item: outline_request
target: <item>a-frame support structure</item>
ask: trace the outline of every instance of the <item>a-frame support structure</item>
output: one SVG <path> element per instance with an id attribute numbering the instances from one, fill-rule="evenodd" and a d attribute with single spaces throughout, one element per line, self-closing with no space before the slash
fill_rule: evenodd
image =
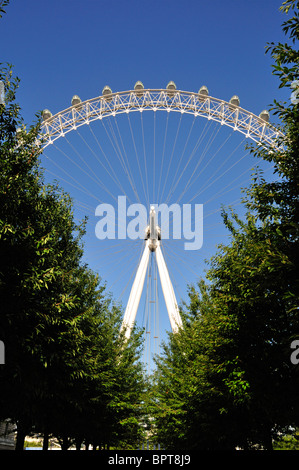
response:
<path id="1" fill-rule="evenodd" d="M 144 282 L 149 261 L 149 257 L 151 252 L 155 253 L 163 293 L 167 309 L 172 330 L 175 334 L 182 325 L 182 323 L 175 295 L 168 271 L 162 252 L 160 244 L 161 236 L 160 229 L 156 223 L 156 216 L 155 209 L 152 205 L 150 212 L 150 223 L 146 230 L 146 239 L 145 246 L 137 271 L 131 290 L 124 317 L 122 324 L 121 331 L 125 331 L 126 338 L 129 339 L 134 325 L 141 296 L 143 290 Z"/>

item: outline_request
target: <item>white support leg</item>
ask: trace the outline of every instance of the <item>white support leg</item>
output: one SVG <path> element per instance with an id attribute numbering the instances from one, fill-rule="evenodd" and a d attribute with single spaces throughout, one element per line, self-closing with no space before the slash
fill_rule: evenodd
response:
<path id="1" fill-rule="evenodd" d="M 125 335 L 128 340 L 133 328 L 139 304 L 143 288 L 146 272 L 149 260 L 150 250 L 149 248 L 150 240 L 148 239 L 145 244 L 145 246 L 141 260 L 139 265 L 137 271 L 132 288 L 130 294 L 123 320 L 121 330 L 125 329 Z"/>
<path id="2" fill-rule="evenodd" d="M 161 283 L 164 297 L 172 329 L 173 333 L 177 333 L 178 329 L 182 327 L 182 321 L 180 316 L 178 307 L 175 295 L 166 264 L 161 250 L 160 243 L 158 243 L 156 250 L 156 257 L 159 273 Z"/>
<path id="3" fill-rule="evenodd" d="M 137 271 L 131 291 L 121 327 L 121 331 L 125 330 L 125 336 L 128 340 L 133 328 L 143 288 L 146 273 L 149 260 L 149 256 L 151 252 L 155 252 L 163 293 L 169 317 L 172 330 L 175 334 L 182 327 L 182 323 L 175 295 L 166 264 L 161 250 L 159 237 L 160 235 L 160 230 L 156 223 L 156 216 L 154 207 L 152 205 L 150 213 L 150 224 L 147 228 L 146 232 L 148 237 L 146 241 L 142 257 L 139 265 Z"/>

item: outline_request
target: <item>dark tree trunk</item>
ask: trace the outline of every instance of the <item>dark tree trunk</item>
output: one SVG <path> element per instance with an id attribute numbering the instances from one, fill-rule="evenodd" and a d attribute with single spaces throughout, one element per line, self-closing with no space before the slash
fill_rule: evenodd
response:
<path id="1" fill-rule="evenodd" d="M 69 446 L 68 438 L 67 437 L 63 438 L 63 440 L 61 446 L 61 450 L 63 451 L 67 451 Z"/>
<path id="2" fill-rule="evenodd" d="M 273 445 L 271 433 L 270 431 L 267 436 L 266 436 L 264 441 L 265 449 L 269 451 L 272 451 L 273 449 Z"/>
<path id="3" fill-rule="evenodd" d="M 43 449 L 44 451 L 48 450 L 49 444 L 49 436 L 48 432 L 46 432 L 44 433 L 43 442 Z"/>
<path id="4" fill-rule="evenodd" d="M 81 443 L 82 443 L 81 439 L 76 439 L 76 450 L 81 450 Z"/>
<path id="5" fill-rule="evenodd" d="M 24 450 L 24 446 L 26 434 L 26 432 L 24 424 L 20 421 L 19 422 L 17 428 L 17 435 L 15 451 L 22 451 Z"/>

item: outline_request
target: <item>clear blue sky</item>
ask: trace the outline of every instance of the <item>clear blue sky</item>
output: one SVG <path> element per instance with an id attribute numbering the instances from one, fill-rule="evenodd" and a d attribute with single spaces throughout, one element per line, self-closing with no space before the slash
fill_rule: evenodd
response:
<path id="1" fill-rule="evenodd" d="M 279 81 L 272 74 L 270 55 L 265 55 L 266 43 L 286 40 L 280 26 L 286 17 L 278 10 L 282 2 L 278 0 L 215 0 L 211 1 L 193 0 L 79 0 L 11 0 L 6 13 L 0 22 L 1 61 L 13 64 L 15 73 L 22 79 L 17 97 L 25 122 L 29 124 L 35 119 L 35 113 L 48 107 L 54 114 L 70 106 L 72 95 L 77 94 L 84 100 L 101 95 L 104 86 L 109 85 L 113 91 L 131 90 L 137 80 L 141 80 L 146 88 L 165 88 L 170 79 L 175 82 L 178 89 L 197 92 L 202 85 L 207 85 L 211 96 L 228 100 L 235 94 L 239 96 L 242 107 L 257 115 L 275 100 L 289 100 L 288 90 L 278 90 Z M 92 268 L 99 271 L 117 297 L 129 281 L 132 270 L 136 265 L 140 249 L 120 267 L 114 267 L 111 258 L 106 264 L 105 249 L 94 236 L 94 220 L 92 218 L 87 238 L 86 258 Z M 175 244 L 169 260 L 178 299 L 185 298 L 187 280 L 195 281 L 196 277 L 190 278 L 184 268 L 185 260 L 194 272 L 202 273 L 202 258 L 213 253 L 216 232 L 209 229 L 204 239 L 204 247 L 197 260 L 194 253 L 179 252 L 182 258 L 181 271 L 176 271 L 177 263 L 175 255 L 177 249 Z M 83 183 L 84 177 L 62 159 L 62 153 L 53 153 L 53 149 L 48 153 Z M 234 177 L 230 174 L 215 184 L 214 192 L 228 183 Z M 211 227 L 220 222 L 211 217 L 207 226 Z M 94 212 L 95 201 L 86 201 Z M 84 182 L 93 192 L 91 180 Z M 227 150 L 231 151 L 236 144 L 233 140 Z M 122 279 L 122 286 L 117 284 L 116 277 Z M 80 146 L 73 136 L 73 145 Z M 217 242 L 228 240 L 219 236 Z M 214 208 L 206 207 L 206 214 Z M 67 151 L 62 142 L 62 150 Z M 71 185 L 65 189 L 72 191 Z M 205 199 L 197 201 L 204 203 Z"/>
<path id="2" fill-rule="evenodd" d="M 284 39 L 281 29 L 284 16 L 279 10 L 282 0 L 215 0 L 211 1 L 193 0 L 83 0 L 12 0 L 0 25 L 1 51 L 1 62 L 11 62 L 15 67 L 15 71 L 22 81 L 18 98 L 26 121 L 30 122 L 37 110 L 50 108 L 54 113 L 69 106 L 72 95 L 77 94 L 84 100 L 100 94 L 106 83 L 115 91 L 131 89 L 137 80 L 142 80 L 146 88 L 164 88 L 170 79 L 175 81 L 179 89 L 197 91 L 202 84 L 206 84 L 212 96 L 228 100 L 234 93 L 240 96 L 242 106 L 257 114 L 281 94 L 277 90 L 278 81 L 271 76 L 270 57 L 265 55 L 265 43 Z"/>

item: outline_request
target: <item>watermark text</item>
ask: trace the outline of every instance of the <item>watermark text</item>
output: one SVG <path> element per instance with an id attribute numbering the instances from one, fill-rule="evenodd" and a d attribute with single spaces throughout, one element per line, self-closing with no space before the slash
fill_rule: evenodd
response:
<path id="1" fill-rule="evenodd" d="M 297 340 L 293 340 L 291 344 L 291 349 L 295 349 L 294 350 L 291 354 L 290 359 L 292 363 L 292 364 L 296 365 L 299 364 L 299 339 L 295 339 Z"/>
<path id="2" fill-rule="evenodd" d="M 144 205 L 138 203 L 127 205 L 127 201 L 126 196 L 118 196 L 117 210 L 110 204 L 103 203 L 98 205 L 95 211 L 95 215 L 100 218 L 96 224 L 95 231 L 96 237 L 101 240 L 108 239 L 129 239 L 133 240 L 145 238 L 145 230 L 149 223 L 148 211 Z M 199 250 L 203 244 L 203 204 L 184 204 L 181 206 L 177 204 L 168 205 L 164 204 L 153 204 L 157 218 L 157 222 L 160 228 L 162 240 L 173 239 L 185 239 L 184 250 Z"/>

